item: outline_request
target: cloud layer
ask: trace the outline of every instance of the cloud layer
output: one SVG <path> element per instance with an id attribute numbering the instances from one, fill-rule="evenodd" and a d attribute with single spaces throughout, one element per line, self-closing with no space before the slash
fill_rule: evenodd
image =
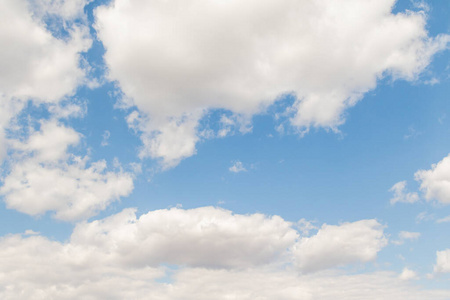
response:
<path id="1" fill-rule="evenodd" d="M 383 242 L 381 226 L 375 220 L 366 220 L 334 226 L 324 225 L 319 232 L 305 242 L 292 227 L 292 224 L 276 216 L 271 217 L 259 214 L 239 215 L 219 208 L 202 207 L 188 210 L 176 208 L 152 211 L 137 217 L 134 209 L 126 209 L 120 213 L 101 220 L 78 223 L 69 241 L 64 243 L 52 241 L 31 231 L 21 235 L 11 235 L 0 238 L 0 298 L 5 299 L 108 299 L 262 299 L 337 299 L 445 299 L 450 296 L 450 291 L 425 291 L 410 285 L 397 274 L 390 272 L 378 272 L 366 274 L 343 275 L 331 270 L 312 274 L 302 274 L 289 265 L 294 255 L 313 260 L 306 263 L 309 268 L 321 269 L 339 264 L 373 259 Z M 329 261 L 330 249 L 344 255 L 344 260 L 336 260 L 337 255 L 331 254 L 335 262 L 324 267 L 320 260 Z M 301 243 L 294 253 L 289 249 L 298 239 Z M 334 239 L 322 239 L 326 235 L 333 235 Z M 168 264 L 177 264 L 176 268 L 164 267 Z M 362 253 L 368 244 L 367 253 Z"/>

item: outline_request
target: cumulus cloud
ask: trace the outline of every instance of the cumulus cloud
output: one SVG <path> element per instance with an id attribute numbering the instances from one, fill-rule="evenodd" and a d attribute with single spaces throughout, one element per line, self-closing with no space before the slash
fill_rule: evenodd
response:
<path id="1" fill-rule="evenodd" d="M 436 263 L 434 267 L 434 272 L 437 273 L 450 273 L 450 249 L 446 249 L 446 250 L 436 252 Z"/>
<path id="2" fill-rule="evenodd" d="M 420 188 L 424 193 L 426 200 L 430 201 L 435 200 L 442 204 L 450 204 L 450 153 L 449 155 L 436 164 L 432 165 L 430 170 L 420 170 L 415 173 L 415 179 L 420 182 Z"/>
<path id="3" fill-rule="evenodd" d="M 375 220 L 362 220 L 351 223 L 346 223 L 339 225 L 323 225 L 315 236 L 302 238 L 294 248 L 294 253 L 297 266 L 304 272 L 311 272 L 334 267 L 351 263 L 362 263 L 372 261 L 377 257 L 377 253 L 388 243 L 383 233 L 383 226 Z"/>
<path id="4" fill-rule="evenodd" d="M 407 268 L 404 268 L 402 272 L 399 277 L 402 280 L 413 280 L 418 279 L 418 276 L 416 272 Z"/>
<path id="5" fill-rule="evenodd" d="M 406 181 L 402 181 L 395 184 L 395 185 L 391 187 L 390 192 L 393 192 L 394 196 L 390 200 L 391 205 L 392 205 L 398 202 L 403 203 L 414 203 L 418 201 L 419 197 L 417 193 L 415 192 L 407 192 L 406 189 L 406 185 L 407 185 Z"/>
<path id="6" fill-rule="evenodd" d="M 178 1 L 113 0 L 111 4 L 97 8 L 95 25 L 100 39 L 106 48 L 105 61 L 109 69 L 109 78 L 116 81 L 127 98 L 148 118 L 141 126 L 141 134 L 144 144 L 142 155 L 160 159 L 164 165 L 174 166 L 181 159 L 195 154 L 195 145 L 198 141 L 199 120 L 212 109 L 224 109 L 245 119 L 263 110 L 288 93 L 296 99 L 290 108 L 292 125 L 305 134 L 311 126 L 335 129 L 344 122 L 344 111 L 360 100 L 367 91 L 375 88 L 379 78 L 389 74 L 394 79 L 414 80 L 429 63 L 434 53 L 445 48 L 449 40 L 448 36 L 429 37 L 426 28 L 426 16 L 423 11 L 392 14 L 392 10 L 395 0 L 337 2 L 332 0 L 316 1 L 276 0 L 224 1 L 203 2 L 194 0 Z M 225 136 L 229 130 L 223 127 L 218 136 Z M 171 147 L 172 137 L 177 137 L 177 145 Z"/>
<path id="7" fill-rule="evenodd" d="M 5 0 L 0 3 L 0 44 L 8 46 L 0 48 L 0 159 L 4 158 L 6 150 L 4 129 L 8 127 L 10 121 L 21 109 L 26 101 L 31 100 L 35 103 L 55 103 L 60 101 L 64 96 L 71 95 L 84 80 L 85 70 L 80 67 L 80 53 L 86 51 L 92 44 L 86 27 L 76 23 L 66 24 L 67 36 L 63 38 L 58 38 L 53 35 L 46 26 L 42 15 L 36 10 L 38 6 L 44 11 L 57 6 L 66 12 L 59 17 L 83 13 L 81 7 L 85 1 L 70 1 L 44 0 L 33 2 L 22 0 Z"/>
<path id="8" fill-rule="evenodd" d="M 375 259 L 377 252 L 386 244 L 380 224 L 373 220 L 364 220 L 352 223 L 347 223 L 337 226 L 324 225 L 317 234 L 309 238 L 301 238 L 294 225 L 278 216 L 267 216 L 262 214 L 240 215 L 221 208 L 209 207 L 201 207 L 193 209 L 172 208 L 152 211 L 137 217 L 135 209 L 126 209 L 119 213 L 103 219 L 89 222 L 83 221 L 76 225 L 69 241 L 61 246 L 86 251 L 86 260 L 102 257 L 102 261 L 132 268 L 148 266 L 157 268 L 160 264 L 165 264 L 217 269 L 242 269 L 258 267 L 279 267 L 285 264 L 296 264 L 306 271 L 319 270 L 355 262 L 364 262 Z"/>
<path id="9" fill-rule="evenodd" d="M 127 209 L 120 213 L 102 220 L 81 223 L 77 225 L 69 241 L 63 243 L 50 240 L 36 233 L 29 235 L 11 235 L 0 238 L 0 298 L 8 300 L 35 299 L 148 299 L 149 295 L 154 299 L 265 299 L 269 300 L 320 299 L 418 299 L 443 300 L 450 296 L 450 290 L 426 291 L 411 285 L 394 273 L 382 272 L 349 275 L 328 271 L 305 275 L 279 264 L 269 264 L 279 258 L 279 252 L 296 239 L 296 233 L 290 228 L 291 224 L 278 217 L 270 217 L 258 214 L 250 215 L 237 215 L 225 210 L 209 207 L 189 210 L 171 209 L 152 211 L 137 218 L 134 209 Z M 174 268 L 154 265 L 158 262 L 177 263 Z M 328 254 L 320 251 L 325 260 Z M 192 267 L 196 265 L 203 265 L 206 267 Z"/>
<path id="10" fill-rule="evenodd" d="M 77 145 L 80 141 L 80 135 L 72 129 L 67 127 L 52 119 L 53 120 L 42 121 L 40 130 L 34 132 L 23 142 L 14 139 L 13 147 L 16 152 L 11 163 L 11 169 L 4 179 L 0 191 L 8 208 L 15 209 L 21 212 L 32 215 L 40 215 L 48 211 L 55 211 L 54 218 L 71 221 L 91 217 L 101 210 L 105 209 L 108 204 L 130 194 L 133 188 L 132 176 L 128 173 L 107 171 L 106 161 L 100 161 L 88 164 L 88 157 L 82 157 L 69 154 L 68 148 Z"/>
<path id="11" fill-rule="evenodd" d="M 207 267 L 245 268 L 250 266 L 266 264 L 274 261 L 283 254 L 295 241 L 297 237 L 297 232 L 291 228 L 291 224 L 276 216 L 268 217 L 261 214 L 245 215 L 236 215 L 227 210 L 210 207 L 204 207 L 196 209 L 186 210 L 176 208 L 152 211 L 137 218 L 134 209 L 125 210 L 121 213 L 100 221 L 79 224 L 75 229 L 71 239 L 74 244 L 90 246 L 94 245 L 103 253 L 114 256 L 125 263 L 135 265 L 157 265 L 163 262 L 173 264 Z"/>

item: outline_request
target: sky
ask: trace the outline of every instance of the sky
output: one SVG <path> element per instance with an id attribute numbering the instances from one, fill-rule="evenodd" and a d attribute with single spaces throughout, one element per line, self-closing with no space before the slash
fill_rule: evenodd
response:
<path id="1" fill-rule="evenodd" d="M 0 299 L 250 299 L 272 300 L 312 299 L 450 299 L 450 1 L 389 0 L 208 0 L 1 0 L 0 9 Z"/>

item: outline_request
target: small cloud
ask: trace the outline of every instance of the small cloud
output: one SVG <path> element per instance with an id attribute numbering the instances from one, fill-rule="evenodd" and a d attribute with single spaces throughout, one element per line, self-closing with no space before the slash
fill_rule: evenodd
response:
<path id="1" fill-rule="evenodd" d="M 237 173 L 245 171 L 247 171 L 245 167 L 244 167 L 242 162 L 238 161 L 236 161 L 229 169 L 230 172 Z"/>
<path id="2" fill-rule="evenodd" d="M 406 193 L 406 181 L 402 181 L 397 183 L 389 189 L 389 191 L 394 193 L 394 197 L 390 199 L 391 206 L 398 202 L 407 203 L 414 203 L 418 201 L 419 199 L 419 195 L 415 192 Z"/>
<path id="3" fill-rule="evenodd" d="M 436 263 L 434 266 L 434 274 L 441 273 L 450 273 L 450 249 L 446 249 L 446 250 L 436 252 Z"/>
<path id="4" fill-rule="evenodd" d="M 418 279 L 418 276 L 416 272 L 405 267 L 402 272 L 399 276 L 400 279 L 403 280 L 414 280 Z"/>
<path id="5" fill-rule="evenodd" d="M 436 223 L 443 223 L 450 222 L 450 215 L 448 216 L 447 216 L 443 218 L 437 220 Z"/>
<path id="6" fill-rule="evenodd" d="M 397 240 L 392 241 L 393 244 L 400 245 L 405 244 L 403 243 L 407 240 L 417 240 L 420 236 L 421 235 L 419 232 L 415 232 L 401 231 L 398 236 L 399 236 L 399 239 Z"/>
<path id="7" fill-rule="evenodd" d="M 108 145 L 108 141 L 110 137 L 110 132 L 107 130 L 105 130 L 102 136 L 103 138 L 101 143 L 101 147 L 102 145 L 103 147 Z"/>
<path id="8" fill-rule="evenodd" d="M 421 132 L 417 131 L 413 126 L 410 126 L 408 129 L 408 133 L 404 135 L 404 139 L 407 140 L 413 138 L 415 138 L 421 135 Z"/>
<path id="9" fill-rule="evenodd" d="M 429 12 L 430 10 L 430 6 L 423 0 L 411 0 L 412 3 L 414 8 L 421 10 L 423 10 L 425 12 Z M 432 80 L 436 78 L 431 79 Z"/>
<path id="10" fill-rule="evenodd" d="M 40 233 L 41 232 L 37 232 L 29 229 L 25 231 L 24 234 L 25 235 L 31 236 L 32 235 L 39 235 Z"/>
<path id="11" fill-rule="evenodd" d="M 420 213 L 416 216 L 416 223 L 420 223 L 424 221 L 428 221 L 436 219 L 435 218 L 434 214 L 431 214 L 425 211 Z"/>
<path id="12" fill-rule="evenodd" d="M 132 162 L 134 163 L 130 163 L 129 166 L 131 169 L 133 174 L 137 175 L 142 173 L 142 165 L 139 163 L 138 163 Z"/>
<path id="13" fill-rule="evenodd" d="M 428 80 L 424 81 L 424 84 L 433 86 L 434 85 L 440 83 L 440 80 L 434 77 Z"/>

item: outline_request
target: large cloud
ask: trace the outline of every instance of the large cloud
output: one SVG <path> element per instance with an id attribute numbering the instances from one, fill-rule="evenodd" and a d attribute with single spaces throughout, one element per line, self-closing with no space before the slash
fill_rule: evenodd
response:
<path id="1" fill-rule="evenodd" d="M 120 213 L 102 220 L 81 223 L 77 225 L 69 241 L 63 243 L 50 240 L 28 230 L 31 236 L 13 235 L 0 238 L 0 299 L 149 299 L 266 299 L 270 300 L 317 299 L 448 299 L 450 291 L 423 291 L 398 278 L 399 274 L 385 272 L 347 275 L 333 271 L 325 271 L 313 274 L 302 275 L 291 267 L 282 253 L 289 254 L 287 247 L 295 242 L 297 234 L 292 228 L 292 224 L 278 217 L 270 217 L 259 214 L 240 215 L 218 208 L 205 207 L 187 210 L 177 208 L 152 211 L 137 218 L 133 209 L 127 209 Z M 355 241 L 372 244 L 366 237 L 337 234 L 336 238 L 351 240 L 357 252 L 362 248 Z M 340 226 L 361 227 L 378 227 L 373 220 L 365 220 Z M 323 260 L 330 254 L 316 247 Z M 171 264 L 170 268 L 158 265 L 165 263 Z M 349 254 L 343 253 L 346 261 Z M 204 266 L 199 269 L 192 266 Z M 323 247 L 331 246 L 324 243 Z"/>
<path id="2" fill-rule="evenodd" d="M 449 155 L 436 164 L 433 164 L 430 170 L 420 170 L 415 173 L 415 179 L 420 182 L 420 189 L 424 192 L 426 200 L 430 201 L 435 200 L 443 204 L 450 204 L 450 155 Z"/>
<path id="3" fill-rule="evenodd" d="M 270 218 L 261 214 L 247 215 L 233 215 L 230 211 L 209 207 L 187 210 L 174 208 L 167 210 L 152 211 L 137 218 L 134 210 L 127 210 L 101 221 L 79 224 L 75 229 L 71 239 L 73 243 L 89 246 L 96 245 L 99 251 L 117 256 L 116 260 L 123 260 L 130 264 L 139 265 L 156 265 L 164 262 L 172 264 L 186 264 L 192 266 L 215 267 L 246 267 L 265 264 L 273 262 L 283 254 L 293 245 L 297 237 L 297 232 L 291 228 L 291 224 L 276 216 Z"/>
<path id="4" fill-rule="evenodd" d="M 108 204 L 130 194 L 133 188 L 133 181 L 130 173 L 107 171 L 106 161 L 99 161 L 88 165 L 88 157 L 81 157 L 69 154 L 68 148 L 77 145 L 80 141 L 80 135 L 72 129 L 61 124 L 56 120 L 52 119 L 41 122 L 40 130 L 34 132 L 23 142 L 15 141 L 13 148 L 15 152 L 11 161 L 11 170 L 4 179 L 3 184 L 0 188 L 0 193 L 4 198 L 7 207 L 32 215 L 39 215 L 49 211 L 55 211 L 55 218 L 72 221 L 91 217 L 101 210 L 105 209 Z"/>
<path id="5" fill-rule="evenodd" d="M 0 162 L 5 153 L 4 132 L 10 121 L 20 110 L 24 102 L 31 99 L 36 103 L 54 103 L 60 101 L 64 96 L 72 94 L 78 85 L 84 81 L 85 71 L 80 66 L 80 53 L 87 50 L 90 46 L 87 28 L 79 24 L 71 23 L 64 23 L 68 35 L 63 38 L 56 38 L 47 28 L 44 22 L 44 12 L 56 15 L 64 21 L 66 17 L 71 19 L 81 14 L 83 5 L 87 1 L 77 1 L 75 6 L 66 1 L 47 1 L 43 0 L 30 3 L 24 0 L 3 0 L 0 5 L 0 44 L 5 46 L 0 47 Z"/>
<path id="6" fill-rule="evenodd" d="M 291 263 L 295 260 L 301 271 L 314 271 L 356 262 L 364 262 L 375 259 L 377 254 L 386 243 L 381 225 L 376 220 L 364 220 L 352 223 L 345 223 L 338 226 L 324 225 L 317 234 L 309 238 L 300 236 L 291 223 L 277 216 L 270 217 L 260 214 L 244 215 L 234 214 L 230 211 L 212 207 L 201 207 L 187 210 L 176 208 L 152 211 L 137 217 L 134 209 L 128 209 L 102 220 L 78 223 L 72 235 L 70 244 L 88 248 L 99 253 L 106 259 L 130 266 L 156 266 L 163 263 L 212 268 L 243 268 L 268 265 L 276 263 Z"/>
<path id="7" fill-rule="evenodd" d="M 144 147 L 141 155 L 162 159 L 164 166 L 174 166 L 181 159 L 195 153 L 195 144 L 198 140 L 198 120 L 210 109 L 221 108 L 246 117 L 259 112 L 287 93 L 294 94 L 296 100 L 292 107 L 291 124 L 304 133 L 312 126 L 334 129 L 344 121 L 343 112 L 361 99 L 364 93 L 376 87 L 377 79 L 389 74 L 395 79 L 414 80 L 427 65 L 435 52 L 446 47 L 449 37 L 430 38 L 425 28 L 427 16 L 422 12 L 391 13 L 395 0 L 367 1 L 354 0 L 348 1 L 323 0 L 319 1 L 276 0 L 222 1 L 174 0 L 169 1 L 115 0 L 108 6 L 99 7 L 96 11 L 96 26 L 99 37 L 106 48 L 105 60 L 109 70 L 109 78 L 117 81 L 122 90 L 141 111 L 143 120 L 140 125 Z"/>

